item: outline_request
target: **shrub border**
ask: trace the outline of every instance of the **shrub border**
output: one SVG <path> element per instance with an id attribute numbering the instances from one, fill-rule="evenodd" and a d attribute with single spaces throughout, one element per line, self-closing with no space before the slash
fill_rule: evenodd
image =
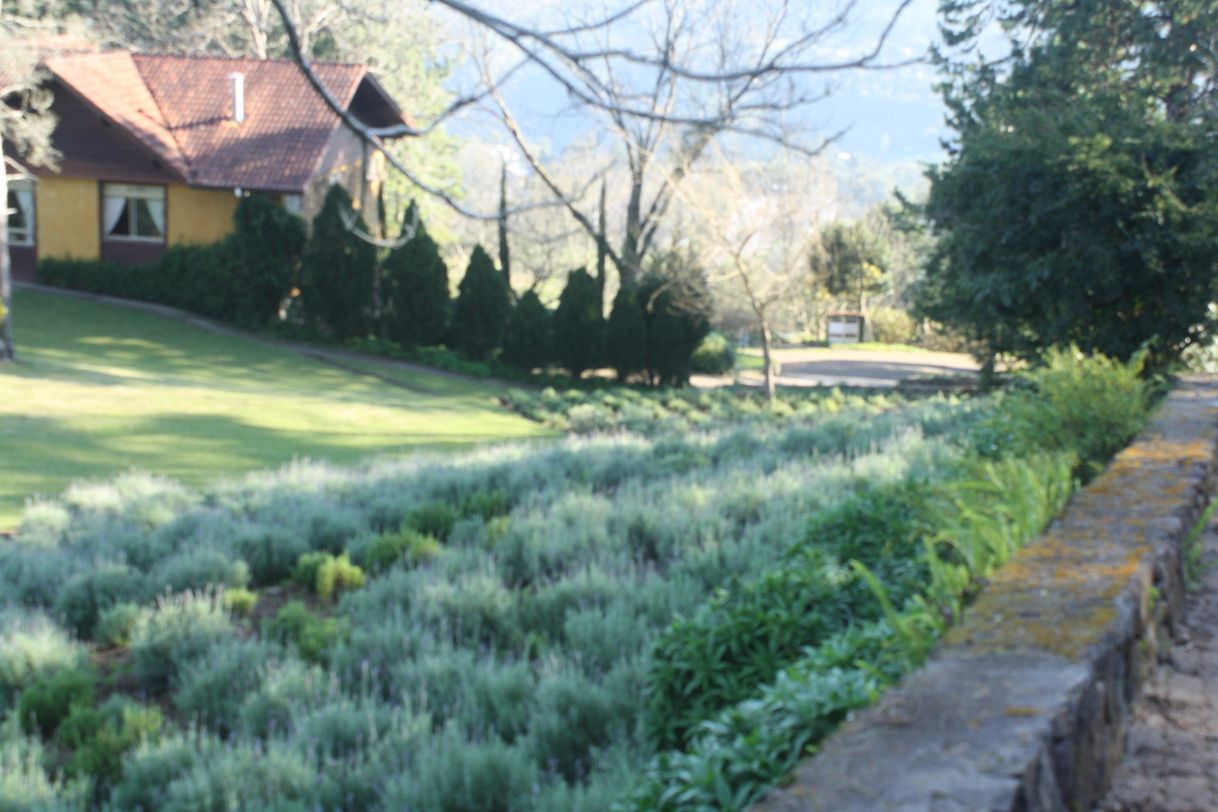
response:
<path id="1" fill-rule="evenodd" d="M 1179 380 L 1143 432 L 1094 483 L 1074 496 L 1060 519 L 998 571 L 959 624 L 948 633 L 932 660 L 824 743 L 817 757 L 801 764 L 790 787 L 773 792 L 754 812 L 871 812 L 875 810 L 976 809 L 1042 812 L 1091 808 L 1103 795 L 1120 760 L 1132 703 L 1170 642 L 1170 630 L 1181 609 L 1185 590 L 1183 546 L 1205 511 L 1215 484 L 1215 453 L 1218 446 L 1218 377 L 1188 376 Z"/>

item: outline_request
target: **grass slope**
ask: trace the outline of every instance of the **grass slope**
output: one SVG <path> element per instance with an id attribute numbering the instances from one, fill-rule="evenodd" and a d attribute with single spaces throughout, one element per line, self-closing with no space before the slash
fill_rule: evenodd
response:
<path id="1" fill-rule="evenodd" d="M 546 430 L 495 405 L 498 385 L 429 374 L 397 375 L 409 390 L 374 377 L 340 369 L 246 339 L 213 334 L 163 317 L 39 292 L 19 291 L 14 309 L 19 362 L 0 369 L 0 528 L 16 525 L 23 500 L 32 495 L 57 493 L 74 479 L 109 475 L 133 467 L 200 484 L 218 475 L 276 466 L 296 456 L 347 462 L 374 453 L 536 436 Z"/>

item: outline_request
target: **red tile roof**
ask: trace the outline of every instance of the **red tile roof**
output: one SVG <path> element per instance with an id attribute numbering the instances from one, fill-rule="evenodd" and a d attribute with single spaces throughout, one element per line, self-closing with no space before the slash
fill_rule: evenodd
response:
<path id="1" fill-rule="evenodd" d="M 175 174 L 184 179 L 189 179 L 189 169 L 185 158 L 167 127 L 162 112 L 137 69 L 131 55 L 125 52 L 48 57 L 44 64 L 60 81 L 87 103 L 93 106 L 133 135 L 151 151 Z"/>
<path id="2" fill-rule="evenodd" d="M 290 61 L 113 53 L 52 57 L 44 64 L 64 84 L 140 140 L 165 165 L 192 185 L 229 188 L 236 187 L 291 192 L 302 191 L 320 164 L 331 136 L 342 123 L 310 86 L 296 65 Z M 400 112 L 362 65 L 315 63 L 316 72 L 338 100 L 348 107 L 363 83 L 399 118 Z M 240 123 L 233 121 L 231 73 L 244 74 L 246 119 Z"/>

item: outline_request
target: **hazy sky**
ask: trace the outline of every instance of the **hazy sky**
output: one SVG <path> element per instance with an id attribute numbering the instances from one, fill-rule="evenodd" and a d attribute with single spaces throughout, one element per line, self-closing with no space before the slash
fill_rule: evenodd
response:
<path id="1" fill-rule="evenodd" d="M 890 70 L 847 73 L 833 78 L 834 92 L 802 118 L 808 128 L 829 133 L 849 127 L 849 131 L 828 150 L 827 157 L 839 167 L 839 176 L 857 189 L 855 196 L 866 201 L 887 196 L 895 184 L 915 193 L 922 180 L 922 167 L 942 157 L 939 140 L 945 134 L 943 105 L 933 88 L 935 73 L 927 64 Z M 547 145 L 549 152 L 559 152 L 573 141 L 590 138 L 604 122 L 572 106 L 553 82 L 537 71 L 516 78 L 504 94 L 530 138 Z M 916 0 L 904 13 L 884 53 L 891 62 L 924 55 L 937 35 L 937 0 Z M 860 14 L 854 26 L 830 44 L 829 54 L 856 55 L 873 47 L 897 5 L 895 0 L 860 0 Z M 616 9 L 624 0 L 523 0 L 510 4 L 480 0 L 485 7 L 515 21 L 541 23 L 543 27 L 558 27 L 564 20 L 563 12 L 584 3 Z M 494 141 L 506 140 L 497 124 L 478 125 L 475 118 L 453 129 Z M 468 24 L 456 24 L 454 38 L 470 37 Z M 827 9 L 824 0 L 805 0 L 811 9 Z M 457 83 L 463 82 L 462 72 L 457 73 Z"/>
<path id="2" fill-rule="evenodd" d="M 851 128 L 831 150 L 832 157 L 843 165 L 855 165 L 916 177 L 918 164 L 937 160 L 941 154 L 939 139 L 945 134 L 943 106 L 933 88 L 934 70 L 924 64 L 886 71 L 856 72 L 835 77 L 833 95 L 816 106 L 807 118 L 809 126 L 828 132 Z M 563 95 L 551 81 L 538 73 L 521 77 L 508 88 L 507 100 L 531 136 L 548 142 L 554 152 L 600 126 L 597 119 L 571 109 Z M 936 18 L 937 0 L 916 0 L 906 11 L 891 37 L 885 53 L 891 61 L 923 55 L 937 35 Z M 896 7 L 894 0 L 860 0 L 860 15 L 855 26 L 832 43 L 834 53 L 860 53 L 874 43 Z M 538 20 L 549 26 L 561 24 L 562 11 L 586 2 L 602 8 L 605 0 L 526 0 L 518 5 L 493 3 L 489 7 L 508 18 Z M 463 26 L 454 29 L 455 36 L 468 36 L 468 29 Z M 618 8 L 616 0 L 608 6 Z"/>

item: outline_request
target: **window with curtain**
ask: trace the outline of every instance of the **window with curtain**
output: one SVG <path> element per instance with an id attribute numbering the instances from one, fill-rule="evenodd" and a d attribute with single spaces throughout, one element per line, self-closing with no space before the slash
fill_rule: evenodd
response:
<path id="1" fill-rule="evenodd" d="M 160 186 L 106 183 L 103 187 L 102 200 L 103 204 L 102 219 L 103 238 L 107 240 L 161 242 L 165 241 L 165 188 Z"/>
<path id="2" fill-rule="evenodd" d="M 35 215 L 33 186 L 30 181 L 11 181 L 7 193 L 7 208 L 9 213 L 7 219 L 9 240 L 12 245 L 23 246 L 33 246 L 35 238 Z"/>

